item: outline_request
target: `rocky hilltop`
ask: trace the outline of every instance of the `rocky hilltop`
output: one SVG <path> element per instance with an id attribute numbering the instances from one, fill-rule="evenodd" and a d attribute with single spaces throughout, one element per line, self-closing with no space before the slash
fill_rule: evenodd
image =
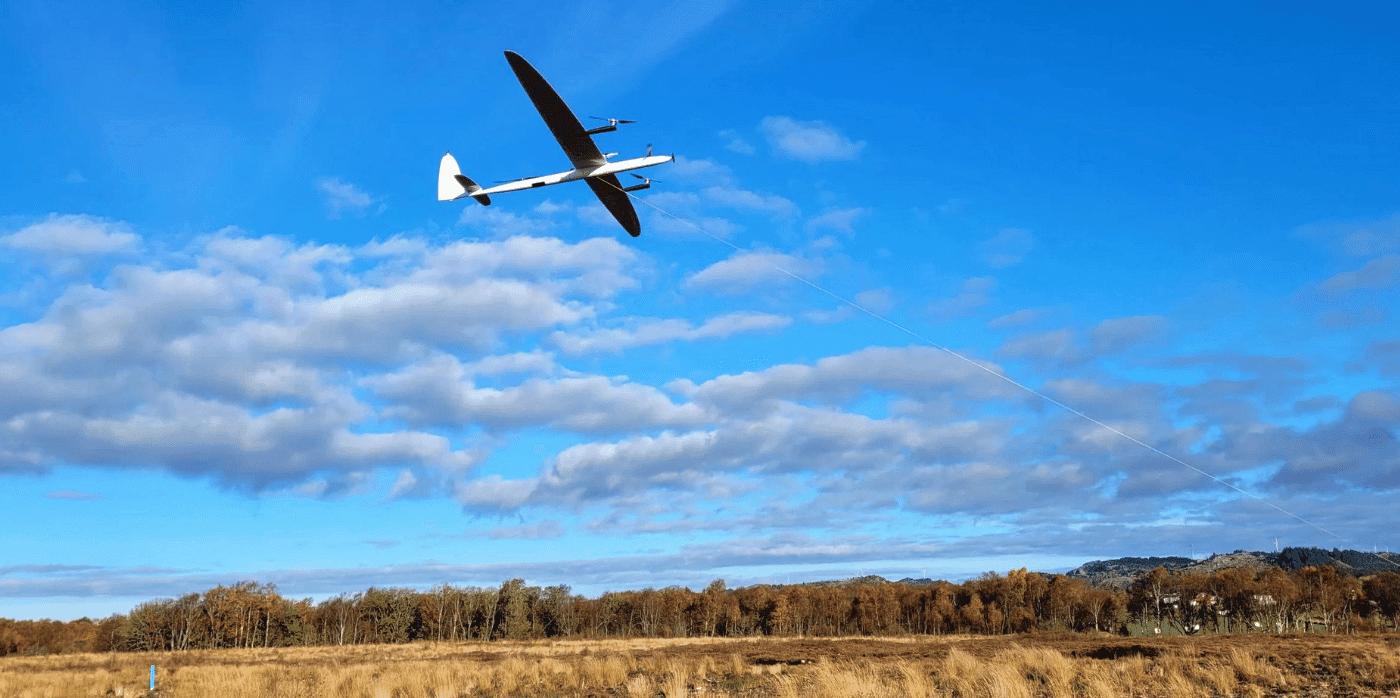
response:
<path id="1" fill-rule="evenodd" d="M 1185 569 L 1197 561 L 1187 557 L 1171 556 L 1167 557 L 1127 557 L 1110 560 L 1098 560 L 1089 562 L 1066 573 L 1067 576 L 1083 578 L 1096 586 L 1114 588 L 1125 588 L 1140 575 L 1159 566 L 1172 570 Z"/>
<path id="2" fill-rule="evenodd" d="M 1210 574 L 1224 569 L 1237 568 L 1265 569 L 1276 566 L 1292 571 L 1308 566 L 1332 565 L 1339 573 L 1351 576 L 1363 576 L 1387 570 L 1400 572 L 1400 553 L 1371 553 L 1349 550 L 1289 547 L 1279 552 L 1251 552 L 1240 550 L 1226 554 L 1217 554 L 1202 560 L 1183 557 L 1130 557 L 1089 562 L 1068 572 L 1067 576 L 1083 578 L 1096 586 L 1123 589 L 1140 575 L 1158 566 L 1168 569 L 1200 574 Z"/>
<path id="3" fill-rule="evenodd" d="M 1159 566 L 1169 570 L 1208 575 L 1224 569 L 1238 568 L 1265 569 L 1276 566 L 1292 572 L 1307 566 L 1332 565 L 1340 574 L 1358 577 L 1385 571 L 1400 572 L 1400 553 L 1371 553 L 1349 550 L 1289 547 L 1277 552 L 1251 552 L 1240 550 L 1231 553 L 1217 554 L 1201 560 L 1177 556 L 1155 557 L 1127 557 L 1089 562 L 1067 572 L 1066 576 L 1084 579 L 1095 587 L 1125 590 L 1141 575 Z M 800 582 L 791 586 L 826 587 L 842 587 L 864 585 L 881 585 L 895 583 L 911 586 L 932 586 L 945 582 L 926 578 L 903 578 L 894 583 L 876 574 L 843 579 Z M 754 586 L 780 588 L 789 585 L 781 584 L 759 584 Z"/>

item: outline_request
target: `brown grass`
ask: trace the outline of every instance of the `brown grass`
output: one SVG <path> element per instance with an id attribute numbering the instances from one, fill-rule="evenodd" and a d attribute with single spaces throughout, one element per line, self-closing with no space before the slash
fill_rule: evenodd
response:
<path id="1" fill-rule="evenodd" d="M 1061 635 L 1027 635 L 1010 638 L 937 637 L 886 639 L 708 639 L 455 643 L 0 658 L 0 697 L 31 698 L 94 696 L 144 696 L 150 663 L 158 665 L 158 696 L 172 698 L 225 698 L 229 696 L 275 696 L 293 698 L 408 698 L 525 697 L 634 698 L 787 697 L 839 698 L 1003 696 L 1007 698 L 1102 698 L 1124 696 L 1392 695 L 1400 690 L 1400 645 L 1387 636 L 1246 636 L 1199 638 L 1128 639 Z"/>

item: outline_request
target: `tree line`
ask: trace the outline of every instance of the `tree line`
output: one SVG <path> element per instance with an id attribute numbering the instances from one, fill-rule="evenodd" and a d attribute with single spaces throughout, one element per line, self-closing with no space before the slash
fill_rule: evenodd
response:
<path id="1" fill-rule="evenodd" d="M 567 585 L 537 587 L 515 578 L 495 589 L 442 584 L 427 591 L 379 587 L 314 602 L 283 597 L 273 585 L 247 582 L 142 603 L 126 614 L 68 622 L 0 620 L 0 654 L 171 650 L 443 641 L 556 638 L 915 635 L 1020 633 L 1041 630 L 1132 634 L 1218 632 L 1344 632 L 1400 629 L 1400 574 L 1386 572 L 1359 578 L 1342 575 L 1328 565 L 1296 570 L 1235 568 L 1204 574 L 1175 572 L 1159 567 L 1142 575 L 1126 590 L 1095 588 L 1081 578 L 1013 570 L 1004 575 L 992 572 L 964 583 L 891 583 L 876 579 L 841 584 L 731 587 L 717 579 L 700 592 L 681 587 L 603 593 L 595 599 L 573 594 Z"/>

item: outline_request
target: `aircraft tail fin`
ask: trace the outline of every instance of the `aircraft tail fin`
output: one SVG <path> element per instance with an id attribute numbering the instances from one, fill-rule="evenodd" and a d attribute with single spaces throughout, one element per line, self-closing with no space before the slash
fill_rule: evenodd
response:
<path id="1" fill-rule="evenodd" d="M 461 174 L 457 161 L 449 152 L 444 155 L 440 163 L 438 182 L 438 201 L 445 201 L 455 200 L 468 195 L 483 205 L 490 205 L 489 195 L 474 193 L 481 191 L 481 187 L 467 177 Z"/>

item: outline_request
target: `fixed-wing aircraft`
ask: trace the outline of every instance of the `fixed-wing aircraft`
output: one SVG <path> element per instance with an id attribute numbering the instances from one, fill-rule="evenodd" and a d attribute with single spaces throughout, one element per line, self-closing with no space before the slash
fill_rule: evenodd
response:
<path id="1" fill-rule="evenodd" d="M 640 224 L 628 192 L 649 188 L 651 180 L 634 174 L 643 183 L 625 187 L 616 179 L 619 173 L 674 161 L 674 155 L 652 155 L 650 145 L 644 157 L 611 162 L 607 159 L 618 153 L 602 153 L 592 139 L 592 135 L 616 130 L 618 124 L 632 122 L 619 119 L 606 119 L 607 125 L 585 130 L 580 121 L 538 71 L 516 52 L 504 51 L 505 55 L 522 86 L 571 162 L 573 169 L 566 172 L 516 180 L 485 189 L 461 174 L 457 161 L 448 151 L 440 162 L 438 182 L 438 201 L 450 201 L 469 196 L 485 206 L 490 204 L 490 194 L 536 188 L 569 181 L 584 180 L 607 209 L 633 238 L 640 235 Z"/>

